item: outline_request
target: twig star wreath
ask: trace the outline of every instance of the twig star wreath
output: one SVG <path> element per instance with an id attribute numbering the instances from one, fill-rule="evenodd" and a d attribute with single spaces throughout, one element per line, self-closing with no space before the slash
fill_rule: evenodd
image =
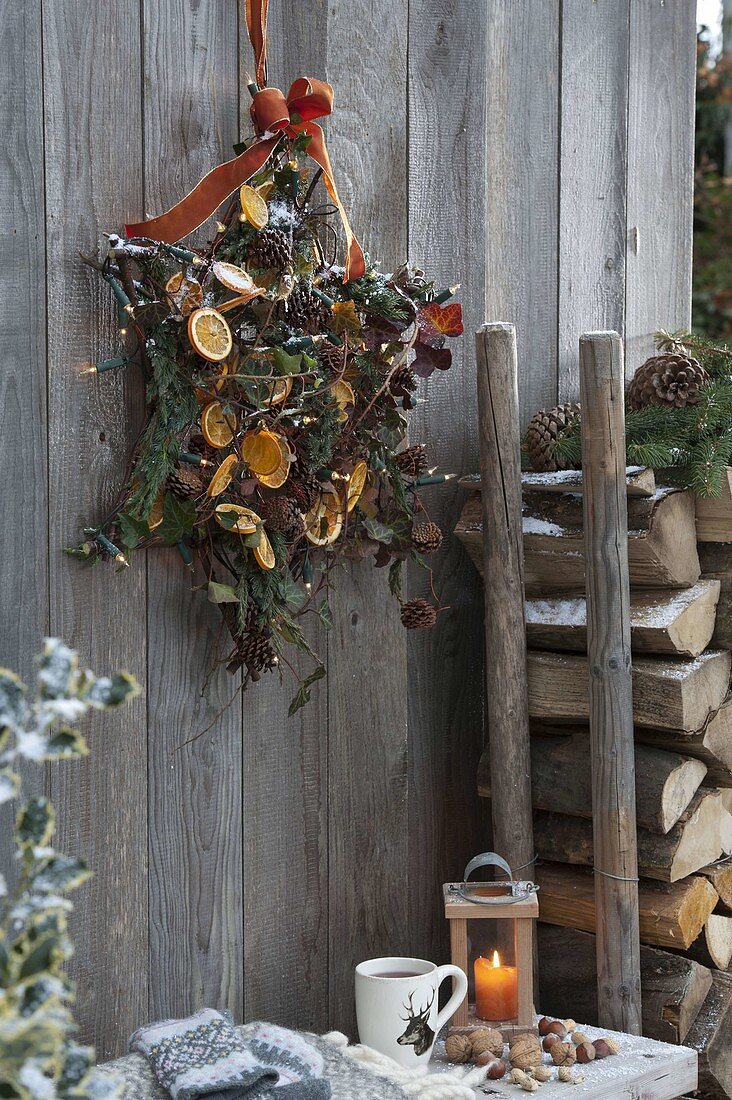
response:
<path id="1" fill-rule="evenodd" d="M 245 13 L 256 62 L 256 82 L 250 86 L 255 136 L 233 160 L 212 170 L 187 197 L 164 215 L 111 236 L 105 258 L 85 256 L 114 292 L 127 352 L 96 365 L 98 373 L 136 363 L 145 379 L 147 412 L 118 501 L 101 524 L 85 529 L 85 542 L 71 552 L 90 562 L 106 558 L 128 566 L 132 551 L 157 545 L 176 546 L 188 566 L 196 555 L 205 572 L 209 599 L 219 605 L 233 639 L 229 669 L 245 668 L 249 680 L 288 661 L 285 644 L 299 646 L 314 660 L 313 671 L 298 678 L 291 713 L 308 701 L 310 686 L 326 672 L 307 642 L 300 620 L 309 612 L 328 622 L 327 592 L 338 555 L 389 567 L 390 590 L 400 601 L 402 564 L 410 557 L 424 565 L 443 537 L 424 509 L 420 490 L 449 476 L 429 470 L 423 445 L 405 445 L 406 420 L 419 380 L 451 365 L 446 339 L 462 333 L 461 306 L 450 302 L 453 288 L 437 294 L 422 272 L 406 267 L 387 275 L 365 260 L 337 192 L 322 130 L 313 120 L 332 112 L 333 90 L 325 82 L 300 78 L 285 95 L 265 82 L 267 0 L 248 0 Z M 229 198 L 230 202 L 208 247 L 197 250 L 178 244 Z M 407 628 L 431 627 L 438 611 L 434 598 L 402 603 L 401 618 Z M 345 268 L 335 266 L 336 235 L 329 219 L 339 214 L 346 237 Z M 331 202 L 318 205 L 316 187 L 322 180 Z"/>

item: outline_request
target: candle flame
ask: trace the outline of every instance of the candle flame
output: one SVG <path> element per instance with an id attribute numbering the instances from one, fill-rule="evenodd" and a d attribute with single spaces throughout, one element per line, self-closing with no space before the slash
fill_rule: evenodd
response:
<path id="1" fill-rule="evenodd" d="M 492 962 L 493 968 L 497 968 L 501 966 L 500 956 L 497 950 L 494 950 L 493 955 Z"/>

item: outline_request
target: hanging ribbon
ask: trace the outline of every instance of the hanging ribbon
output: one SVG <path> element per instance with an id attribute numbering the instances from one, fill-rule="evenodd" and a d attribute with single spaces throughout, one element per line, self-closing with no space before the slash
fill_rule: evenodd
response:
<path id="1" fill-rule="evenodd" d="M 346 238 L 345 282 L 358 278 L 366 272 L 363 252 L 353 233 L 345 210 L 338 194 L 322 128 L 313 120 L 331 114 L 333 107 L 333 89 L 327 82 L 302 77 L 292 84 L 286 97 L 278 87 L 261 88 L 253 94 L 251 113 L 258 136 L 255 142 L 236 158 L 213 168 L 186 197 L 165 213 L 151 220 L 125 226 L 127 237 L 143 236 L 172 245 L 196 229 L 211 216 L 226 198 L 261 169 L 285 135 L 292 138 L 304 133 L 311 137 L 307 153 L 322 168 L 325 186 L 340 215 Z M 257 85 L 264 83 L 266 71 L 266 29 L 268 0 L 246 0 L 247 28 L 254 52 Z"/>

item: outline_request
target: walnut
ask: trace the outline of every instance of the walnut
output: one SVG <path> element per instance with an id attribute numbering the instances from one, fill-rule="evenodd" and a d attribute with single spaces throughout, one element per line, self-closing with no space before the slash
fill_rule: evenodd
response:
<path id="1" fill-rule="evenodd" d="M 537 1036 L 531 1033 L 523 1033 L 510 1040 L 509 1059 L 512 1066 L 521 1070 L 526 1070 L 532 1066 L 540 1064 L 542 1056 L 541 1047 Z"/>
<path id="2" fill-rule="evenodd" d="M 445 1052 L 449 1061 L 455 1063 L 467 1063 L 472 1059 L 473 1053 L 473 1045 L 468 1035 L 456 1033 L 448 1036 L 445 1043 Z"/>
<path id="3" fill-rule="evenodd" d="M 504 1042 L 501 1032 L 495 1029 L 487 1028 L 481 1028 L 470 1032 L 468 1036 L 472 1043 L 473 1047 L 473 1055 L 476 1056 L 488 1051 L 497 1058 L 503 1054 Z"/>
<path id="4" fill-rule="evenodd" d="M 549 1052 L 555 1065 L 570 1067 L 575 1064 L 577 1056 L 575 1047 L 570 1043 L 559 1041 L 552 1045 Z"/>

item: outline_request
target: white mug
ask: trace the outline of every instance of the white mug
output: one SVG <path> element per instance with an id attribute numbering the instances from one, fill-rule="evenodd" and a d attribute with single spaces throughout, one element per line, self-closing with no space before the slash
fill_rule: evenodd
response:
<path id="1" fill-rule="evenodd" d="M 457 1010 L 467 994 L 468 982 L 465 973 L 455 965 L 438 966 L 426 960 L 402 957 L 388 957 L 361 962 L 356 968 L 355 987 L 358 1030 L 361 1043 L 373 1048 L 407 1068 L 423 1067 L 429 1061 L 437 1034 Z M 446 1006 L 439 1013 L 437 1005 L 439 985 L 449 976 L 456 978 L 456 987 Z"/>

